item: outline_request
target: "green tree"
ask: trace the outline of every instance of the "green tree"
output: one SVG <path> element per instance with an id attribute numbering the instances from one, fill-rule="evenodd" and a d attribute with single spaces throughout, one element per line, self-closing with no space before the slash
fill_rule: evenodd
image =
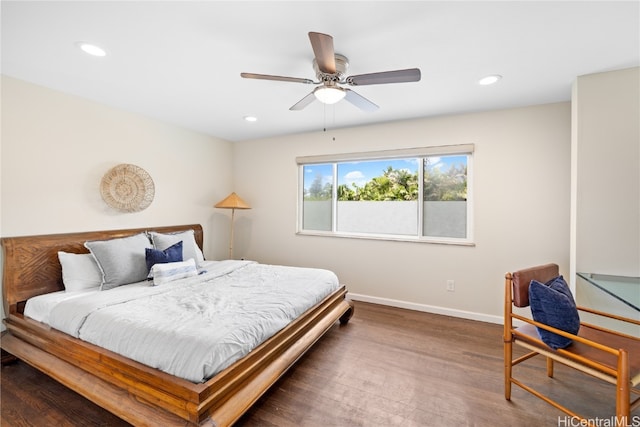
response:
<path id="1" fill-rule="evenodd" d="M 440 168 L 430 168 L 427 163 L 424 172 L 424 201 L 462 201 L 467 199 L 467 169 L 466 165 L 452 165 L 447 171 L 441 171 Z"/>
<path id="2" fill-rule="evenodd" d="M 339 201 L 405 201 L 418 200 L 418 172 L 413 173 L 406 169 L 393 169 L 390 165 L 381 175 L 373 178 L 362 186 L 353 183 L 349 185 L 343 184 L 337 187 L 337 196 Z M 467 199 L 467 166 L 462 164 L 453 165 L 447 170 L 443 171 L 439 168 L 429 167 L 427 158 L 425 162 L 423 196 L 425 201 L 463 201 Z"/>
<path id="3" fill-rule="evenodd" d="M 418 176 L 417 172 L 413 173 L 405 169 L 396 170 L 390 166 L 381 175 L 373 178 L 362 186 L 352 183 L 350 186 L 343 184 L 338 187 L 338 201 L 387 201 L 410 200 L 417 200 L 418 196 Z"/>
<path id="4" fill-rule="evenodd" d="M 309 187 L 309 189 L 304 189 L 304 200 L 326 200 L 331 199 L 332 195 L 332 183 L 325 183 L 323 186 L 323 179 L 322 174 L 318 173 Z"/>

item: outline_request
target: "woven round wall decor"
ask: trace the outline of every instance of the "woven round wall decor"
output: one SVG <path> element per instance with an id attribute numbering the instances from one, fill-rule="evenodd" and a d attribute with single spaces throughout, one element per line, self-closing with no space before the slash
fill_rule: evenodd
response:
<path id="1" fill-rule="evenodd" d="M 102 178 L 100 188 L 101 196 L 106 203 L 113 208 L 123 212 L 136 212 L 144 210 L 152 203 L 155 193 L 155 189 L 153 181 L 149 174 L 143 169 L 133 164 L 120 164 L 109 170 Z"/>

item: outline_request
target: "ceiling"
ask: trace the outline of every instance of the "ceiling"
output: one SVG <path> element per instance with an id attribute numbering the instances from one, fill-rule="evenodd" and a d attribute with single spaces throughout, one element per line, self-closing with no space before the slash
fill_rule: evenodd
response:
<path id="1" fill-rule="evenodd" d="M 571 100 L 571 85 L 577 76 L 638 66 L 640 53 L 640 9 L 638 1 L 499 2 L 369 1 L 255 1 L 174 1 L 170 2 L 134 1 L 123 2 L 69 1 L 1 1 L 1 69 L 3 74 L 232 141 L 236 141 L 423 117 L 456 114 Z M 242 79 L 239 73 L 246 72 L 315 79 L 309 30 L 333 35 L 335 51 L 349 58 L 349 75 L 418 67 L 423 74 L 420 82 L 353 87 L 355 91 L 380 106 L 379 110 L 367 114 L 344 100 L 330 107 L 316 101 L 300 112 L 288 109 L 313 90 L 313 86 L 298 83 Z M 104 48 L 109 54 L 101 58 L 87 56 L 76 47 L 78 41 L 92 42 Z M 502 81 L 492 86 L 479 86 L 476 81 L 487 74 L 502 74 Z M 253 114 L 258 120 L 250 124 L 242 117 Z"/>

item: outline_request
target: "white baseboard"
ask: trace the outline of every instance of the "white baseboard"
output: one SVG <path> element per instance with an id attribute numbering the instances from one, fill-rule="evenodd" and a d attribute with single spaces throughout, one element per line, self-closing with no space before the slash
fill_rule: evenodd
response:
<path id="1" fill-rule="evenodd" d="M 437 314 L 473 320 L 497 324 L 503 324 L 503 317 L 448 308 L 415 303 L 393 299 L 370 296 L 349 292 L 347 297 L 352 300 L 372 303 L 389 306 Z"/>

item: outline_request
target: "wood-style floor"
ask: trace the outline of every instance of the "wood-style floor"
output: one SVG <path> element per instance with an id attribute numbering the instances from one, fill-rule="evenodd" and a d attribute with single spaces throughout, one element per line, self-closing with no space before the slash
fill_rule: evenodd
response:
<path id="1" fill-rule="evenodd" d="M 294 367 L 261 398 L 236 425 L 243 426 L 321 426 L 325 427 L 360 426 L 516 426 L 520 427 L 571 425 L 560 411 L 514 386 L 511 401 L 505 401 L 503 393 L 503 361 L 502 326 L 371 304 L 356 302 L 355 315 L 346 326 L 335 325 Z M 4 427 L 31 426 L 123 426 L 127 424 L 22 362 L 1 367 L 1 411 L 0 424 Z M 516 372 L 534 377 L 532 383 L 589 418 L 609 419 L 614 412 L 613 387 L 557 364 L 554 379 L 546 378 L 543 359 L 534 359 L 516 368 Z M 640 411 L 633 413 L 640 421 Z"/>

